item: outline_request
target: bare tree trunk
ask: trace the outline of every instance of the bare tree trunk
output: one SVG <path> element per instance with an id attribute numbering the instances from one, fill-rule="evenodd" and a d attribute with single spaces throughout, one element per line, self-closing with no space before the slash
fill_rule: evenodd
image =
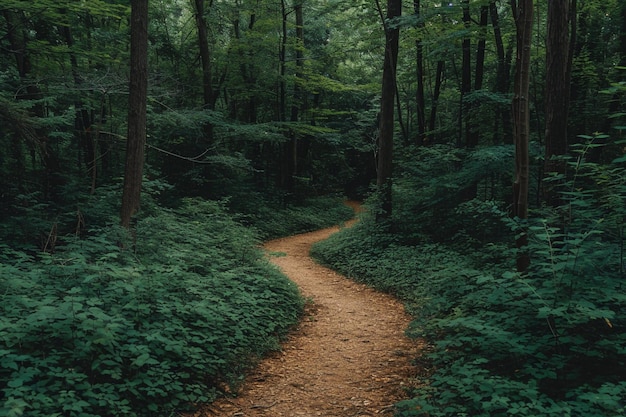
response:
<path id="1" fill-rule="evenodd" d="M 287 39 L 288 33 L 287 29 L 288 19 L 288 14 L 286 8 L 286 0 L 281 0 L 282 26 L 282 33 L 279 51 L 279 101 L 278 120 L 282 122 L 286 120 L 286 67 L 286 57 Z"/>
<path id="2" fill-rule="evenodd" d="M 417 142 L 418 145 L 423 144 L 426 136 L 425 100 L 424 83 L 424 67 L 423 46 L 421 37 L 421 33 L 415 42 L 416 46 L 416 76 L 417 80 L 416 101 L 416 110 L 418 127 Z M 424 27 L 424 23 L 420 21 L 421 15 L 421 9 L 420 0 L 414 0 L 414 9 L 415 15 L 418 21 L 418 30 Z"/>
<path id="3" fill-rule="evenodd" d="M 546 117 L 545 136 L 545 158 L 544 173 L 555 172 L 564 173 L 566 165 L 563 160 L 555 160 L 553 157 L 567 154 L 568 147 L 568 117 L 570 98 L 570 86 L 572 59 L 571 53 L 570 22 L 572 18 L 570 8 L 571 0 L 552 0 L 548 3 L 546 51 L 546 70 L 545 113 Z M 552 187 L 543 187 L 543 196 L 546 201 L 558 204 Z"/>
<path id="4" fill-rule="evenodd" d="M 471 41 L 468 34 L 463 38 L 462 45 L 462 58 L 461 81 L 461 90 L 459 120 L 459 125 L 460 129 L 458 142 L 460 146 L 464 141 L 467 148 L 473 148 L 474 146 L 470 132 L 469 121 L 469 106 L 466 101 L 466 97 L 471 91 Z M 469 30 L 471 23 L 469 0 L 461 0 L 463 15 L 462 19 L 466 30 Z"/>
<path id="5" fill-rule="evenodd" d="M 479 31 L 479 36 L 477 44 L 476 57 L 474 87 L 474 91 L 482 89 L 484 76 L 484 68 L 486 44 L 486 31 L 488 20 L 488 6 L 481 6 L 480 10 Z M 466 105 L 467 113 L 467 144 L 468 148 L 472 148 L 478 145 L 480 134 L 478 124 L 473 116 L 479 109 L 481 104 L 474 101 Z M 471 191 L 471 195 L 467 196 L 472 198 L 476 197 L 476 185 L 474 184 Z"/>
<path id="6" fill-rule="evenodd" d="M 393 157 L 394 111 L 394 102 L 396 90 L 396 78 L 397 60 L 399 48 L 399 27 L 389 27 L 387 20 L 401 16 L 401 0 L 387 0 L 387 18 L 384 23 L 386 42 L 383 72 L 379 129 L 377 169 L 377 187 L 382 197 L 381 211 L 376 219 L 381 220 L 387 220 L 391 218 L 392 210 L 392 187 Z M 380 6 L 377 0 L 381 14 Z"/>
<path id="7" fill-rule="evenodd" d="M 130 228 L 132 216 L 139 212 L 146 139 L 146 108 L 148 83 L 147 78 L 148 70 L 147 66 L 148 40 L 148 0 L 131 0 L 131 39 L 129 96 L 128 127 L 125 172 L 121 211 L 121 226 Z"/>
<path id="8" fill-rule="evenodd" d="M 202 71 L 203 101 L 205 108 L 211 110 L 215 109 L 215 103 L 217 99 L 217 95 L 213 89 L 212 80 L 211 56 L 208 39 L 207 30 L 207 24 L 205 16 L 205 0 L 194 0 L 195 4 L 195 14 L 198 37 L 198 43 L 201 61 Z M 210 123 L 205 123 L 203 127 L 205 139 L 210 145 L 213 141 L 213 125 Z"/>
<path id="9" fill-rule="evenodd" d="M 510 62 L 505 51 L 499 20 L 498 10 L 495 0 L 491 0 L 489 5 L 490 11 L 491 23 L 493 28 L 497 57 L 497 63 L 495 87 L 495 92 L 503 95 L 507 93 L 509 80 L 509 70 Z M 510 120 L 510 110 L 498 107 L 494 115 L 493 144 L 502 142 L 501 135 L 508 137 L 511 131 Z M 502 134 L 499 127 L 502 121 Z"/>
<path id="10" fill-rule="evenodd" d="M 533 0 L 520 0 L 519 4 L 514 0 L 512 2 L 516 25 L 516 41 L 517 45 L 516 62 L 516 71 L 512 107 L 514 131 L 515 155 L 515 177 L 513 187 L 513 216 L 523 220 L 528 218 L 529 169 L 529 133 L 530 129 L 529 110 L 529 88 L 531 48 L 533 13 Z M 528 242 L 528 237 L 525 229 L 518 233 L 516 244 L 518 249 L 517 268 L 518 272 L 525 272 L 530 262 L 528 254 L 525 248 Z"/>
<path id="11" fill-rule="evenodd" d="M 435 82 L 432 99 L 430 116 L 429 117 L 429 123 L 428 127 L 429 135 L 432 136 L 436 126 L 436 119 L 441 88 L 443 81 L 445 65 L 444 60 L 440 60 L 437 62 L 437 66 L 435 78 Z"/>
<path id="12" fill-rule="evenodd" d="M 75 105 L 76 109 L 75 122 L 76 135 L 79 142 L 87 171 L 87 175 L 91 178 L 92 182 L 91 193 L 95 192 L 95 185 L 97 178 L 96 155 L 96 145 L 93 134 L 91 113 L 85 108 L 79 94 L 76 94 L 76 98 Z M 80 89 L 82 85 L 82 80 L 79 73 L 78 62 L 75 54 L 73 51 L 74 42 L 70 25 L 60 27 L 61 34 L 64 38 L 69 49 L 69 56 L 73 80 L 76 88 Z"/>
<path id="13" fill-rule="evenodd" d="M 297 0 L 294 6 L 296 25 L 296 68 L 290 116 L 290 121 L 295 123 L 299 121 L 301 105 L 303 100 L 302 89 L 300 84 L 303 76 L 304 45 L 303 18 L 302 0 Z M 287 169 L 285 175 L 285 188 L 290 193 L 294 193 L 295 189 L 295 177 L 298 172 L 299 147 L 298 144 L 299 140 L 294 131 L 289 131 L 289 139 L 285 144 L 285 164 Z"/>
<path id="14" fill-rule="evenodd" d="M 489 10 L 488 6 L 481 6 L 480 11 L 479 30 L 480 28 L 479 39 L 477 45 L 474 90 L 481 90 L 483 85 L 484 73 L 484 68 L 486 45 L 486 30 L 488 22 Z"/>

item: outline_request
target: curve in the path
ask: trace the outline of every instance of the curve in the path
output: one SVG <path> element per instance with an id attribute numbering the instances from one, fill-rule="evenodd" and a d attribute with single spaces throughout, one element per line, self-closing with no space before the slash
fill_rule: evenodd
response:
<path id="1" fill-rule="evenodd" d="M 244 417 L 273 416 L 314 416 L 335 417 L 393 415 L 393 404 L 405 396 L 405 388 L 415 371 L 410 363 L 418 348 L 417 343 L 405 337 L 404 332 L 410 320 L 399 301 L 348 279 L 315 263 L 308 255 L 312 244 L 326 238 L 339 228 L 331 228 L 267 242 L 264 246 L 269 253 L 280 253 L 286 256 L 272 256 L 271 261 L 299 286 L 304 297 L 310 298 L 312 302 L 307 309 L 307 315 L 283 346 L 283 350 L 262 361 L 245 382 L 236 397 L 219 399 L 197 416 Z"/>

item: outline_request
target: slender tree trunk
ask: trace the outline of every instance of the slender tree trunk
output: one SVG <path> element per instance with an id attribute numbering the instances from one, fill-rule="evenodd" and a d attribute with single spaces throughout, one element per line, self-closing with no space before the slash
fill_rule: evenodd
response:
<path id="1" fill-rule="evenodd" d="M 385 36 L 386 40 L 383 70 L 381 101 L 381 108 L 379 124 L 379 131 L 377 169 L 377 186 L 382 198 L 381 211 L 377 217 L 379 221 L 391 219 L 392 210 L 393 135 L 394 131 L 394 101 L 396 90 L 396 74 L 399 45 L 399 28 L 389 26 L 386 21 L 401 16 L 402 0 L 387 0 L 387 18 L 384 22 Z"/>
<path id="2" fill-rule="evenodd" d="M 479 30 L 479 39 L 477 45 L 476 63 L 475 70 L 474 90 L 481 90 L 483 86 L 485 54 L 486 48 L 486 30 L 488 21 L 489 11 L 488 6 L 482 6 L 480 10 Z"/>
<path id="3" fill-rule="evenodd" d="M 424 46 L 422 43 L 421 33 L 415 41 L 415 69 L 417 81 L 417 89 L 415 92 L 415 98 L 417 118 L 417 144 L 423 144 L 426 137 L 426 108 L 424 97 Z M 413 0 L 413 7 L 417 21 L 418 30 L 424 27 L 424 22 L 421 21 L 421 9 L 420 0 Z"/>
<path id="4" fill-rule="evenodd" d="M 470 121 L 469 106 L 466 100 L 467 95 L 471 92 L 471 41 L 468 33 L 463 39 L 462 44 L 461 94 L 460 103 L 460 119 L 459 124 L 460 128 L 459 137 L 459 144 L 463 143 L 463 136 L 465 139 L 464 141 L 467 148 L 472 148 L 475 146 L 470 130 Z M 471 26 L 471 19 L 469 5 L 469 0 L 461 0 L 463 15 L 462 19 L 466 30 L 469 30 Z"/>
<path id="5" fill-rule="evenodd" d="M 248 91 L 252 92 L 256 88 L 257 80 L 257 74 L 255 69 L 252 64 L 254 61 L 254 52 L 250 52 L 248 62 L 251 62 L 247 66 L 247 76 L 245 79 L 248 87 Z M 247 104 L 247 115 L 248 113 L 247 121 L 250 123 L 256 123 L 258 118 L 258 109 L 257 94 L 250 94 Z M 252 31 L 256 22 L 256 15 L 253 11 L 250 15 L 248 26 L 248 31 Z"/>
<path id="6" fill-rule="evenodd" d="M 287 39 L 288 33 L 287 29 L 288 21 L 288 13 L 287 13 L 285 0 L 281 0 L 282 26 L 282 33 L 279 51 L 279 102 L 278 121 L 286 121 L 286 68 L 286 57 Z"/>
<path id="7" fill-rule="evenodd" d="M 619 43 L 619 54 L 620 58 L 619 62 L 622 67 L 626 66 L 626 2 L 622 2 L 622 4 L 620 12 L 620 16 L 622 23 L 620 26 Z M 576 1 L 574 0 L 574 5 Z"/>
<path id="8" fill-rule="evenodd" d="M 619 58 L 618 65 L 621 67 L 626 67 L 626 1 L 621 1 L 620 12 L 621 21 L 619 37 L 619 47 L 618 54 Z M 622 93 L 619 92 L 613 95 L 609 103 L 608 114 L 610 115 L 614 115 L 620 111 Z M 605 132 L 611 132 L 613 124 L 615 120 L 614 118 L 606 118 L 604 129 Z M 616 81 L 626 81 L 626 71 L 620 70 L 616 75 Z M 574 8 L 576 6 L 576 0 L 572 0 Z M 572 12 L 573 16 L 576 16 L 576 11 Z"/>
<path id="9" fill-rule="evenodd" d="M 239 67 L 243 83 L 243 89 L 248 93 L 244 102 L 245 110 L 241 116 L 239 113 L 239 100 L 232 100 L 230 112 L 232 118 L 242 120 L 248 123 L 256 123 L 257 119 L 257 102 L 256 95 L 253 93 L 256 88 L 257 75 L 253 66 L 255 50 L 249 49 L 245 51 L 241 47 L 239 51 L 240 57 L 240 63 Z M 240 26 L 240 17 L 237 11 L 237 15 L 233 22 L 234 37 L 240 42 L 242 42 L 242 38 Z M 251 12 L 248 24 L 248 32 L 252 31 L 256 22 L 256 14 Z"/>
<path id="10" fill-rule="evenodd" d="M 484 67 L 486 44 L 486 31 L 489 11 L 488 6 L 482 6 L 480 9 L 479 32 L 479 36 L 477 44 L 475 70 L 474 91 L 481 90 L 483 85 L 484 73 Z M 480 103 L 472 102 L 474 103 L 466 105 L 468 121 L 467 122 L 467 145 L 469 149 L 477 146 L 479 142 L 479 127 L 477 121 L 471 116 L 478 111 L 480 107 Z M 475 197 L 475 190 L 473 194 L 472 198 Z"/>
<path id="11" fill-rule="evenodd" d="M 304 59 L 304 48 L 303 15 L 302 0 L 298 0 L 294 5 L 294 9 L 296 24 L 296 67 L 291 108 L 290 121 L 294 123 L 299 122 L 300 109 L 303 101 L 301 84 Z M 295 177 L 298 173 L 299 145 L 300 140 L 292 129 L 289 133 L 289 139 L 285 144 L 285 163 L 287 170 L 285 174 L 286 188 L 288 192 L 293 194 L 295 191 Z"/>
<path id="12" fill-rule="evenodd" d="M 439 60 L 437 63 L 437 67 L 435 77 L 435 82 L 433 92 L 431 108 L 428 127 L 429 135 L 432 136 L 436 126 L 436 120 L 439 101 L 444 74 L 445 64 L 443 60 Z"/>
<path id="13" fill-rule="evenodd" d="M 494 88 L 495 92 L 503 95 L 507 93 L 508 89 L 509 72 L 510 62 L 505 51 L 499 19 L 497 5 L 495 0 L 491 0 L 489 5 L 491 22 L 493 29 L 497 58 L 496 79 Z M 511 132 L 510 111 L 508 108 L 504 109 L 498 106 L 494 115 L 493 144 L 502 143 L 501 135 L 508 138 Z M 502 133 L 499 127 L 502 121 Z"/>
<path id="14" fill-rule="evenodd" d="M 409 144 L 409 133 L 408 126 L 404 122 L 402 112 L 401 98 L 399 92 L 398 86 L 396 81 L 396 89 L 395 96 L 396 108 L 397 120 L 403 140 L 403 143 L 407 145 Z"/>
<path id="15" fill-rule="evenodd" d="M 416 143 L 420 145 L 424 143 L 426 135 L 425 101 L 424 82 L 424 71 L 423 42 L 422 44 L 421 33 L 415 42 L 416 46 L 416 77 L 417 81 L 416 98 L 416 112 L 418 128 L 417 139 Z M 421 9 L 420 0 L 413 0 L 415 15 L 418 21 L 418 30 L 424 27 L 424 23 L 421 20 Z"/>
<path id="16" fill-rule="evenodd" d="M 570 22 L 572 18 L 570 8 L 571 0 L 550 0 L 548 4 L 547 20 L 546 59 L 545 114 L 546 118 L 545 135 L 545 158 L 544 173 L 554 172 L 565 173 L 565 161 L 552 159 L 566 154 L 568 150 L 568 116 L 570 100 L 571 54 Z M 544 199 L 550 203 L 558 204 L 552 187 L 543 186 Z"/>
<path id="17" fill-rule="evenodd" d="M 148 76 L 147 58 L 148 50 L 148 0 L 131 0 L 131 40 L 129 98 L 128 125 L 126 157 L 121 213 L 121 226 L 130 228 L 132 216 L 139 212 L 146 139 L 146 119 Z"/>
<path id="18" fill-rule="evenodd" d="M 515 177 L 513 187 L 513 215 L 523 221 L 528 218 L 529 166 L 529 133 L 530 129 L 529 110 L 529 88 L 531 48 L 533 13 L 533 0 L 519 0 L 519 3 L 514 0 L 512 2 L 516 25 L 516 42 L 517 46 L 516 61 L 516 69 L 512 107 L 514 131 L 515 155 Z M 516 242 L 518 248 L 517 267 L 518 272 L 525 272 L 530 262 L 528 254 L 525 248 L 529 240 L 525 227 L 518 235 Z"/>
<path id="19" fill-rule="evenodd" d="M 87 171 L 87 175 L 92 179 L 92 187 L 91 192 L 95 192 L 95 183 L 97 178 L 96 155 L 96 144 L 94 140 L 94 133 L 92 127 L 93 123 L 91 114 L 84 106 L 79 94 L 75 94 L 77 98 L 75 102 L 76 111 L 75 122 L 76 135 L 79 142 Z M 65 39 L 67 45 L 70 52 L 69 55 L 72 75 L 75 87 L 80 90 L 82 83 L 82 79 L 79 73 L 78 62 L 75 54 L 73 51 L 74 41 L 69 24 L 60 28 L 61 34 Z"/>
<path id="20" fill-rule="evenodd" d="M 209 110 L 214 110 L 217 98 L 212 83 L 212 75 L 211 56 L 207 32 L 207 24 L 205 16 L 205 0 L 194 0 L 195 6 L 195 14 L 198 37 L 198 43 L 200 55 L 202 70 L 203 102 L 205 108 Z M 213 125 L 210 123 L 204 123 L 203 128 L 205 139 L 210 145 L 213 141 Z"/>

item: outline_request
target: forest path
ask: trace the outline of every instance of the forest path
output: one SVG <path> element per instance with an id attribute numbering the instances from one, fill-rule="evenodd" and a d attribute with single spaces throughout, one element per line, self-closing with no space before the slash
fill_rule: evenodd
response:
<path id="1" fill-rule="evenodd" d="M 310 233 L 269 241 L 264 246 L 274 264 L 299 286 L 304 297 L 313 300 L 307 306 L 304 319 L 285 341 L 282 350 L 274 353 L 260 363 L 246 379 L 236 397 L 220 399 L 196 413 L 194 417 L 207 417 L 312 416 L 337 417 L 393 415 L 393 404 L 406 397 L 405 389 L 410 383 L 410 378 L 415 375 L 415 369 L 410 363 L 419 349 L 418 342 L 408 339 L 403 333 L 411 319 L 399 301 L 346 278 L 314 262 L 309 256 L 310 246 L 338 231 L 339 226 Z"/>

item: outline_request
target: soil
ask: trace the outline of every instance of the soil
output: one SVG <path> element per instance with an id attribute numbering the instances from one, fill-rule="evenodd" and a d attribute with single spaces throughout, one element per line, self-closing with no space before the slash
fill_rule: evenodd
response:
<path id="1" fill-rule="evenodd" d="M 262 360 L 247 378 L 238 392 L 231 398 L 222 398 L 195 413 L 193 417 L 210 417 L 311 416 L 337 417 L 393 415 L 395 403 L 407 397 L 407 389 L 417 372 L 411 361 L 419 355 L 420 343 L 403 335 L 410 318 L 399 301 L 388 295 L 377 292 L 315 263 L 308 255 L 312 244 L 326 238 L 340 229 L 336 227 L 267 242 L 264 246 L 273 262 L 300 287 L 303 296 L 310 300 L 306 308 L 304 318 L 288 337 L 281 350 Z"/>

